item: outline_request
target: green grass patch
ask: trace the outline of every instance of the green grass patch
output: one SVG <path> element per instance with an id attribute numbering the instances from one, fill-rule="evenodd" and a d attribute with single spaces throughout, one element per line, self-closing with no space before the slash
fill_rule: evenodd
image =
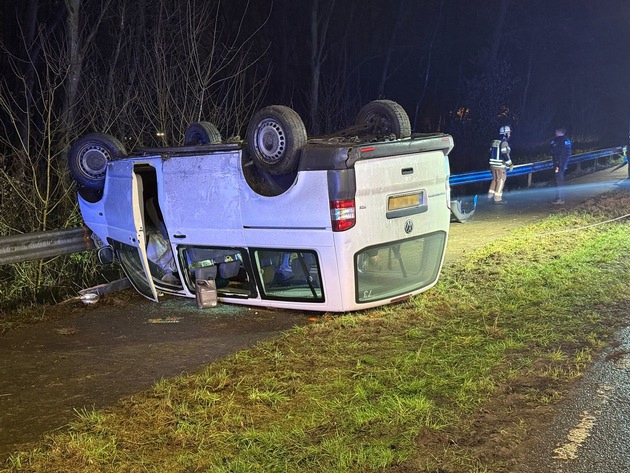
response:
<path id="1" fill-rule="evenodd" d="M 105 472 L 152 471 L 189 472 L 347 472 L 382 471 L 402 464 L 415 465 L 415 471 L 436 471 L 441 462 L 449 462 L 450 471 L 492 471 L 499 466 L 483 462 L 470 447 L 451 446 L 447 454 L 439 444 L 431 458 L 422 456 L 431 449 L 419 445 L 419 438 L 466 430 L 481 408 L 498 395 L 498 389 L 526 376 L 539 381 L 523 393 L 531 405 L 550 405 L 562 397 L 562 386 L 580 376 L 618 324 L 604 308 L 628 298 L 630 229 L 626 219 L 592 227 L 612 214 L 592 203 L 589 210 L 552 217 L 495 242 L 445 270 L 438 286 L 406 303 L 344 316 L 324 317 L 321 323 L 299 328 L 213 364 L 196 373 L 158 382 L 152 390 L 129 398 L 114 408 L 98 412 L 81 411 L 69 429 L 48 436 L 38 449 L 13 455 L 7 463 L 7 471 Z M 630 198 L 623 194 L 614 196 L 616 213 L 630 210 Z M 527 431 L 526 423 L 516 426 L 521 434 Z"/>

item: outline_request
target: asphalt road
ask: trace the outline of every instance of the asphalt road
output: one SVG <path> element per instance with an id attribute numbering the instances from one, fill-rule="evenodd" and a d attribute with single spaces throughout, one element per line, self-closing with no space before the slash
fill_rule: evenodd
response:
<path id="1" fill-rule="evenodd" d="M 595 363 L 566 400 L 561 403 L 556 410 L 552 425 L 547 431 L 541 432 L 538 440 L 532 447 L 528 463 L 521 465 L 521 473 L 561 472 L 566 473 L 625 473 L 630 471 L 630 328 L 626 327 L 618 333 L 616 342 Z"/>

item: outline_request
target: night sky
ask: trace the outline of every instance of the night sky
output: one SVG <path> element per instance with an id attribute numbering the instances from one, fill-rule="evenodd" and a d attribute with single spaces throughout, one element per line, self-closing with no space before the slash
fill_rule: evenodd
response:
<path id="1" fill-rule="evenodd" d="M 213 54 L 228 56 L 241 41 L 248 41 L 247 53 L 255 65 L 248 69 L 247 84 L 262 91 L 258 107 L 274 103 L 289 105 L 301 114 L 310 132 L 324 133 L 351 123 L 360 107 L 371 100 L 384 97 L 399 102 L 408 112 L 415 132 L 442 131 L 453 134 L 457 144 L 453 155 L 464 161 L 487 145 L 502 124 L 513 125 L 513 148 L 516 157 L 546 143 L 557 126 L 563 125 L 578 145 L 618 145 L 627 142 L 630 113 L 630 7 L 627 0 L 572 0 L 388 0 L 273 0 L 232 0 L 210 11 L 220 47 Z M 83 1 L 83 35 L 96 31 L 96 43 L 87 55 L 94 63 L 111 61 L 120 9 L 126 2 L 114 0 L 96 30 L 90 29 L 103 1 Z M 34 0 L 5 0 L 0 8 L 4 25 L 0 34 L 4 45 L 21 55 L 20 30 L 28 25 L 27 5 Z M 167 26 L 182 14 L 182 1 L 169 0 L 137 1 L 132 18 L 149 18 L 146 24 Z M 65 1 L 39 1 L 38 24 L 63 37 Z M 3 78 L 11 85 L 7 56 L 2 57 Z M 85 68 L 84 82 L 99 74 L 96 66 Z M 313 79 L 318 78 L 316 110 L 312 108 L 314 98 Z M 173 16 L 156 14 L 156 10 L 173 11 Z M 217 6 L 219 2 L 206 1 L 206 5 Z M 318 48 L 312 48 L 315 33 Z"/>

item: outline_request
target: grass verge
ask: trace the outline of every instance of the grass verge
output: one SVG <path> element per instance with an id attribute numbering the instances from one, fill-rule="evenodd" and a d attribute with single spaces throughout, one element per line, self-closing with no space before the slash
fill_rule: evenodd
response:
<path id="1" fill-rule="evenodd" d="M 475 421 L 506 388 L 533 379 L 523 396 L 531 407 L 551 404 L 561 397 L 566 386 L 580 375 L 620 322 L 606 308 L 627 299 L 630 264 L 627 257 L 630 235 L 627 219 L 593 227 L 593 223 L 630 213 L 630 195 L 622 193 L 589 202 L 579 211 L 549 218 L 496 242 L 448 268 L 436 287 L 407 303 L 338 317 L 323 317 L 321 323 L 294 330 L 193 373 L 157 383 L 152 390 L 136 395 L 105 411 L 78 411 L 76 421 L 66 430 L 47 436 L 37 449 L 10 456 L 5 471 L 105 472 L 154 471 L 254 472 L 451 471 L 504 471 L 508 460 L 483 454 L 471 444 L 443 446 L 442 439 L 473 435 Z M 528 423 L 512 411 L 510 437 L 502 440 L 516 444 L 528 434 Z"/>

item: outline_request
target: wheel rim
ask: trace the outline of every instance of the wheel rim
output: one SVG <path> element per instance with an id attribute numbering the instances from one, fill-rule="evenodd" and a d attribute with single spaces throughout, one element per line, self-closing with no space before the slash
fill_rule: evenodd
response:
<path id="1" fill-rule="evenodd" d="M 262 123 L 256 136 L 256 148 L 263 160 L 269 163 L 275 163 L 282 157 L 286 149 L 286 136 L 280 124 L 273 120 L 268 120 Z"/>
<path id="2" fill-rule="evenodd" d="M 387 118 L 382 116 L 375 113 L 371 113 L 366 117 L 366 121 L 372 128 L 375 133 L 392 133 L 392 126 L 391 122 Z"/>
<path id="3" fill-rule="evenodd" d="M 87 178 L 98 180 L 104 178 L 106 171 L 107 164 L 111 159 L 111 153 L 106 149 L 97 145 L 93 145 L 86 148 L 81 155 L 80 164 L 80 170 Z"/>
<path id="4" fill-rule="evenodd" d="M 195 133 L 191 135 L 189 143 L 186 144 L 191 145 L 203 145 L 208 144 L 207 140 L 203 139 L 203 138 L 200 133 Z"/>

